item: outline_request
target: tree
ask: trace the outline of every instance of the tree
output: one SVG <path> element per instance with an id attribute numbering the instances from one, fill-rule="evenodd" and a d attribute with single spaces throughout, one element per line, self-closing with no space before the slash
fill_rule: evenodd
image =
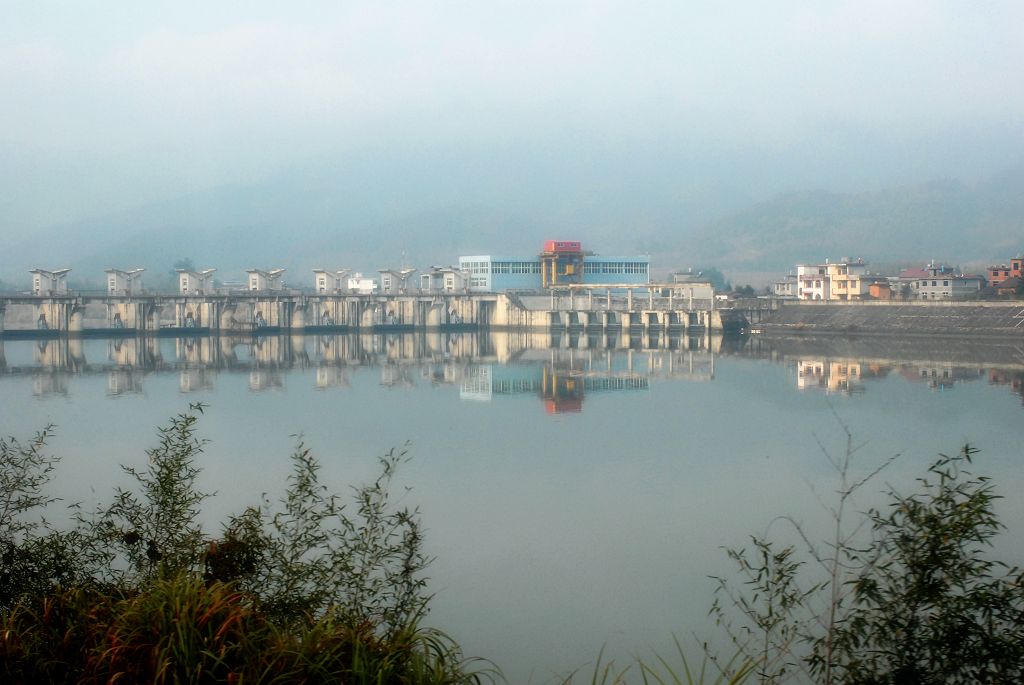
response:
<path id="1" fill-rule="evenodd" d="M 179 268 L 180 269 L 191 271 L 196 271 L 192 258 L 182 258 L 175 261 L 170 272 L 174 276 Z"/>
<path id="2" fill-rule="evenodd" d="M 890 490 L 891 503 L 887 511 L 872 510 L 869 514 L 874 534 L 871 544 L 856 558 L 863 564 L 854 585 L 854 605 L 847 620 L 838 626 L 835 638 L 837 670 L 843 683 L 1024 683 L 1024 572 L 988 558 L 983 552 L 1003 526 L 993 512 L 997 498 L 990 480 L 969 471 L 976 450 L 966 445 L 956 456 L 942 456 L 929 468 L 927 477 L 919 479 L 921 492 L 909 496 Z"/>
<path id="3" fill-rule="evenodd" d="M 766 536 L 753 537 L 753 550 L 726 550 L 739 567 L 740 584 L 719 577 L 713 612 L 740 650 L 755 664 L 755 674 L 760 683 L 781 683 L 796 677 L 827 684 L 1024 683 L 1024 572 L 986 555 L 995 535 L 1004 528 L 993 510 L 998 497 L 989 479 L 970 472 L 976 450 L 966 445 L 955 457 L 940 455 L 919 481 L 919 491 L 909 495 L 888 489 L 889 507 L 864 513 L 858 525 L 844 524 L 844 509 L 849 497 L 886 466 L 886 462 L 860 479 L 849 475 L 850 457 L 856 450 L 847 431 L 846 457 L 831 461 L 840 475 L 837 503 L 828 508 L 835 527 L 834 537 L 823 544 L 810 541 L 800 525 L 787 516 L 804 545 L 781 548 Z M 865 537 L 857 533 L 864 526 L 870 534 Z"/>

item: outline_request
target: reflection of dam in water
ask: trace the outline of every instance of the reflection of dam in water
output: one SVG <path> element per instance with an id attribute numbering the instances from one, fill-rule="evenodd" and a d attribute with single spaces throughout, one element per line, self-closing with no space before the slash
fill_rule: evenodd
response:
<path id="1" fill-rule="evenodd" d="M 0 341 L 0 379 L 30 376 L 34 396 L 66 395 L 75 376 L 105 374 L 110 397 L 143 392 L 146 377 L 152 374 L 177 374 L 179 392 L 215 391 L 218 374 L 246 374 L 250 391 L 283 388 L 289 372 L 311 370 L 316 390 L 349 387 L 354 373 L 377 373 L 380 386 L 409 387 L 419 384 L 453 385 L 465 401 L 491 401 L 506 395 L 534 395 L 542 400 L 550 413 L 578 412 L 587 397 L 603 393 L 645 391 L 657 380 L 713 381 L 717 358 L 724 355 L 765 359 L 794 368 L 797 389 L 851 395 L 867 392 L 873 384 L 894 375 L 937 391 L 950 391 L 962 383 L 978 381 L 1006 387 L 1024 398 L 1024 344 L 1008 341 L 981 341 L 971 344 L 949 341 L 856 339 L 760 336 L 738 337 L 568 332 L 493 331 L 461 332 L 421 331 L 407 333 L 315 335 L 84 338 L 66 337 Z"/>
<path id="2" fill-rule="evenodd" d="M 395 334 L 227 336 L 160 338 L 142 336 L 101 339 L 59 338 L 0 342 L 0 378 L 31 375 L 36 395 L 68 394 L 69 380 L 79 375 L 106 374 L 109 396 L 141 392 L 146 375 L 178 373 L 181 393 L 215 389 L 217 375 L 223 373 L 247 373 L 251 391 L 283 387 L 285 374 L 295 370 L 313 370 L 317 390 L 350 385 L 351 374 L 362 369 L 378 369 L 380 385 L 451 384 L 466 388 L 492 374 L 488 369 L 516 368 L 521 379 L 501 381 L 497 395 L 519 386 L 557 403 L 586 393 L 645 388 L 648 377 L 660 375 L 710 380 L 714 374 L 714 351 L 721 347 L 722 337 L 581 335 L 569 336 L 539 332 L 416 332 Z"/>

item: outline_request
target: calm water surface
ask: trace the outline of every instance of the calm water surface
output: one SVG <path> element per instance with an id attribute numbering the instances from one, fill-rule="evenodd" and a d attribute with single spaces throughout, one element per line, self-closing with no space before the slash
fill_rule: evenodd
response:
<path id="1" fill-rule="evenodd" d="M 211 534 L 226 515 L 281 489 L 298 433 L 324 462 L 324 478 L 339 491 L 374 476 L 376 455 L 408 441 L 413 460 L 401 475 L 404 502 L 420 506 L 432 555 L 431 588 L 436 595 L 428 621 L 455 636 L 470 654 L 494 659 L 512 682 L 546 682 L 593 659 L 605 643 L 614 655 L 668 650 L 673 632 L 685 641 L 719 639 L 707 615 L 713 575 L 732 572 L 721 547 L 743 545 L 750 533 L 788 534 L 776 516 L 793 514 L 813 532 L 826 526 L 818 497 L 827 499 L 836 482 L 821 449 L 842 454 L 845 424 L 862 447 L 857 456 L 864 471 L 897 453 L 902 455 L 860 499 L 861 508 L 883 502 L 875 493 L 887 483 L 908 490 L 937 453 L 955 451 L 967 441 L 980 448 L 979 469 L 994 477 L 1002 496 L 998 510 L 1010 528 L 997 545 L 1003 559 L 1024 561 L 1024 343 L 937 343 L 921 340 L 618 339 L 497 334 L 110 340 L 4 341 L 0 367 L 0 434 L 26 437 L 47 423 L 57 424 L 52 449 L 63 457 L 53 488 L 69 501 L 107 500 L 113 484 L 124 482 L 117 464 L 141 462 L 159 424 L 196 401 L 209 405 L 199 430 L 209 441 L 204 458 L 203 486 L 218 493 L 206 511 Z"/>

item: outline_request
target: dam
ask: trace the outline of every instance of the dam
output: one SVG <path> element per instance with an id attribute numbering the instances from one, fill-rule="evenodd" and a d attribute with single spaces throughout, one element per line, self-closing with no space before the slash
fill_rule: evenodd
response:
<path id="1" fill-rule="evenodd" d="M 714 298 L 694 298 L 694 289 L 678 283 L 658 284 L 567 285 L 542 291 L 471 292 L 337 293 L 310 293 L 298 291 L 244 291 L 210 294 L 93 294 L 69 291 L 59 293 L 0 295 L 0 335 L 40 337 L 67 335 L 180 335 L 339 331 L 389 331 L 420 329 L 483 330 L 497 329 L 617 331 L 711 332 L 745 328 L 745 320 L 740 313 L 717 307 Z"/>

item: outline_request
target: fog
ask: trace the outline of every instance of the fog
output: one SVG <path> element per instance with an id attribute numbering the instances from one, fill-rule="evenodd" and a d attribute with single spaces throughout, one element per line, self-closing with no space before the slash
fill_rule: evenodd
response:
<path id="1" fill-rule="evenodd" d="M 685 237 L 716 220 L 785 191 L 817 189 L 856 194 L 948 177 L 975 184 L 1024 161 L 1024 44 L 1019 39 L 1024 7 L 1016 2 L 703 3 L 543 2 L 356 3 L 298 2 L 283 10 L 274 2 L 92 4 L 45 2 L 7 3 L 0 32 L 0 187 L 0 234 L 11 248 L 0 262 L 0 278 L 22 279 L 22 269 L 56 260 L 101 264 L 114 258 L 155 262 L 171 253 L 205 263 L 203 249 L 229 267 L 264 266 L 282 256 L 277 233 L 309 237 L 283 255 L 292 269 L 310 265 L 312 248 L 346 266 L 374 269 L 413 251 L 412 264 L 455 260 L 455 251 L 531 253 L 544 234 L 581 239 L 600 252 L 688 250 Z M 39 235 L 59 236 L 59 246 L 38 244 Z"/>

